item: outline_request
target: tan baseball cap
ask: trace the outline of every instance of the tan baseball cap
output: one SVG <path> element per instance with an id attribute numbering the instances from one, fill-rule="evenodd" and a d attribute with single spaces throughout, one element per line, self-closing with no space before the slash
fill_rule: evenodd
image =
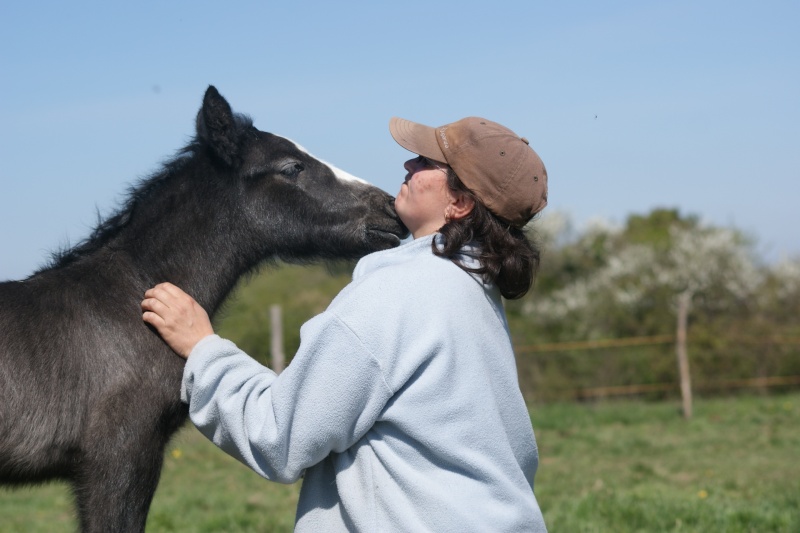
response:
<path id="1" fill-rule="evenodd" d="M 516 226 L 523 226 L 547 205 L 547 173 L 543 163 L 527 140 L 500 124 L 478 117 L 470 117 L 436 128 L 393 117 L 389 125 L 390 132 L 397 143 L 411 152 L 449 165 L 464 183 L 492 212 Z"/>

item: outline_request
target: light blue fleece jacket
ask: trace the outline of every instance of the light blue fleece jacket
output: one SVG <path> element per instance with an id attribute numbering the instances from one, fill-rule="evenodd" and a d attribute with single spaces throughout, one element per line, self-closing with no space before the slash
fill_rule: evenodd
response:
<path id="1" fill-rule="evenodd" d="M 296 532 L 545 532 L 546 528 L 533 490 L 538 454 L 530 419 L 518 385 L 514 356 L 499 292 L 431 252 L 432 235 L 390 250 L 373 253 L 359 261 L 350 284 L 335 298 L 326 311 L 301 326 L 301 345 L 291 364 L 278 376 L 217 335 L 205 338 L 192 351 L 183 374 L 182 399 L 189 404 L 191 420 L 211 441 L 267 479 L 292 483 L 304 474 L 296 520 Z"/>

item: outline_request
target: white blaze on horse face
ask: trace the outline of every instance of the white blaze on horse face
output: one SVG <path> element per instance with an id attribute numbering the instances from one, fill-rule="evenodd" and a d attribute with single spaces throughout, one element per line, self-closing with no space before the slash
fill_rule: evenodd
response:
<path id="1" fill-rule="evenodd" d="M 339 180 L 347 182 L 355 182 L 365 184 L 369 184 L 368 182 L 351 174 L 346 172 L 331 164 L 314 156 L 301 145 L 285 137 L 282 137 L 296 146 L 296 148 L 330 168 L 333 173 Z"/>

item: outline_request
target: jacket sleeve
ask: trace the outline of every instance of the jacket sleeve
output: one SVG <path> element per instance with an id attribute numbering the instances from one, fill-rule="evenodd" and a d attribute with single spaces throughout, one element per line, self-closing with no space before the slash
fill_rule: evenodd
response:
<path id="1" fill-rule="evenodd" d="M 188 403 L 191 420 L 204 435 L 222 449 L 267 479 L 288 483 L 296 481 L 305 469 L 323 460 L 331 451 L 342 452 L 358 441 L 371 427 L 392 395 L 378 362 L 364 347 L 354 333 L 331 312 L 325 312 L 302 326 L 300 348 L 290 365 L 279 375 L 252 359 L 230 342 L 215 335 L 203 339 L 192 351 L 185 368 L 181 392 L 183 401 Z"/>

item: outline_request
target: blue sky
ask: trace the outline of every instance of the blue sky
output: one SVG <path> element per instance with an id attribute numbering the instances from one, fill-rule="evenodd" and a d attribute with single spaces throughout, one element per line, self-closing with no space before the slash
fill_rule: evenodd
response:
<path id="1" fill-rule="evenodd" d="M 101 215 L 111 214 L 130 185 L 154 172 L 192 137 L 195 116 L 207 85 L 214 84 L 237 111 L 248 113 L 260 129 L 291 137 L 320 157 L 393 193 L 399 189 L 407 153 L 392 141 L 386 124 L 393 115 L 436 126 L 473 114 L 501 122 L 529 139 L 547 166 L 550 179 L 550 210 L 569 213 L 578 226 L 598 216 L 621 223 L 629 213 L 645 213 L 655 207 L 676 207 L 716 225 L 734 226 L 754 237 L 765 260 L 799 255 L 800 148 L 800 2 L 673 1 L 543 2 L 537 0 L 361 2 L 191 2 L 179 0 L 166 2 L 2 2 L 0 15 L 0 279 L 22 279 L 46 262 L 51 251 L 85 238 Z"/>

